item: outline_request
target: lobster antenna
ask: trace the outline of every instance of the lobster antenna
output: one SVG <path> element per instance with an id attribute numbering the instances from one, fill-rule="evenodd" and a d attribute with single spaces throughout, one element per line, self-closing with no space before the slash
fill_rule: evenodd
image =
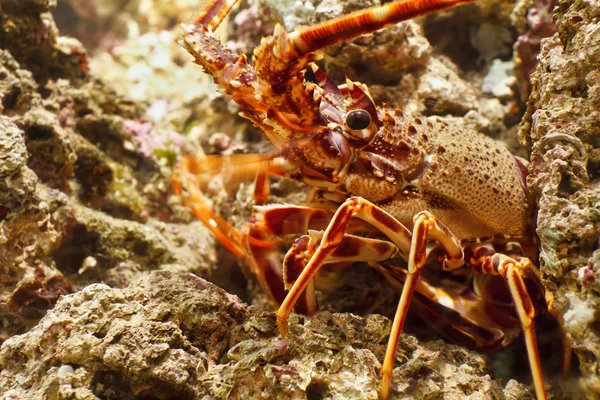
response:
<path id="1" fill-rule="evenodd" d="M 354 12 L 333 20 L 324 22 L 315 26 L 298 29 L 288 35 L 288 42 L 295 51 L 297 56 L 301 56 L 333 44 L 360 36 L 364 34 L 376 31 L 386 26 L 416 17 L 450 8 L 459 5 L 476 1 L 474 0 L 399 0 L 380 6 Z"/>
<path id="2" fill-rule="evenodd" d="M 224 19 L 238 0 L 209 0 L 207 4 L 192 18 L 192 23 L 209 27 L 214 32 Z"/>

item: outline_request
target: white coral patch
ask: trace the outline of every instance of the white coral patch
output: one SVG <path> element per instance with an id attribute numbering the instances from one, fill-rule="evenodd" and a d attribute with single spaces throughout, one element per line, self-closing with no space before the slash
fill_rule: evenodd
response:
<path id="1" fill-rule="evenodd" d="M 565 328 L 567 332 L 575 336 L 583 336 L 589 327 L 596 319 L 596 309 L 592 303 L 588 301 L 579 299 L 579 298 L 575 293 L 567 295 L 570 305 L 570 309 L 564 314 Z"/>

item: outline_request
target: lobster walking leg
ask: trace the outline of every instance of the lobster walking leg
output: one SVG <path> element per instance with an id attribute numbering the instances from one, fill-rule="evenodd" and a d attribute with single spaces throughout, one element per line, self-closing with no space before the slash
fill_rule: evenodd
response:
<path id="1" fill-rule="evenodd" d="M 385 261 L 394 258 L 402 257 L 402 255 L 396 246 L 392 243 L 386 240 L 361 237 L 349 234 L 345 234 L 339 245 L 327 260 L 323 264 L 339 263 L 372 262 Z M 291 288 L 320 244 L 324 235 L 324 231 L 310 231 L 308 235 L 304 235 L 296 240 L 294 244 L 287 253 L 284 260 L 284 282 L 287 289 Z"/>
<path id="2" fill-rule="evenodd" d="M 437 239 L 447 255 L 443 265 L 448 269 L 459 268 L 463 263 L 463 253 L 458 239 L 451 234 L 448 229 L 427 212 L 419 213 L 415 218 L 412 238 L 407 229 L 398 221 L 382 209 L 362 198 L 352 197 L 340 206 L 326 230 L 319 246 L 292 287 L 277 313 L 277 322 L 283 336 L 287 331 L 287 318 L 298 297 L 311 281 L 328 257 L 332 256 L 342 242 L 347 225 L 354 216 L 372 224 L 388 237 L 397 246 L 400 253 L 410 248 L 408 259 L 409 265 L 409 275 L 406 281 L 392 329 L 382 370 L 382 397 L 387 396 L 392 369 L 399 338 L 409 304 L 421 270 L 427 259 L 426 243 L 428 234 Z"/>
<path id="3" fill-rule="evenodd" d="M 525 269 L 525 263 L 521 263 L 514 259 L 503 254 L 496 253 L 490 256 L 485 256 L 480 259 L 481 272 L 485 273 L 498 274 L 503 277 L 507 284 L 519 319 L 523 330 L 528 356 L 530 366 L 533 378 L 536 395 L 538 400 L 545 400 L 546 398 L 536 337 L 534 320 L 535 314 L 535 308 L 525 285 L 522 274 L 526 274 Z"/>
<path id="4" fill-rule="evenodd" d="M 410 231 L 396 219 L 376 205 L 360 197 L 351 197 L 340 206 L 330 222 L 318 247 L 315 251 L 310 260 L 294 284 L 277 312 L 277 320 L 280 331 L 284 336 L 287 332 L 287 320 L 290 313 L 299 296 L 329 257 L 334 253 L 344 237 L 346 229 L 351 219 L 355 217 L 368 222 L 388 237 L 396 246 L 401 254 L 407 254 L 412 251 Z M 427 233 L 430 232 L 440 238 L 440 243 L 447 255 L 446 265 L 450 268 L 455 268 L 461 265 L 463 253 L 458 240 L 444 226 L 437 222 L 433 223 L 428 221 L 435 219 L 425 211 L 417 216 L 425 215 L 428 219 L 426 224 L 419 224 L 424 231 L 425 238 L 419 240 L 426 240 Z M 423 250 L 423 254 L 418 254 L 419 258 L 426 256 Z"/>
<path id="5" fill-rule="evenodd" d="M 221 243 L 229 250 L 247 263 L 252 273 L 274 301 L 279 305 L 286 296 L 281 262 L 276 248 L 280 243 L 278 236 L 291 233 L 304 234 L 309 228 L 322 229 L 332 214 L 318 208 L 295 206 L 258 206 L 245 232 L 239 231 L 216 213 L 206 202 L 202 193 L 205 185 L 215 171 L 225 172 L 229 178 L 226 184 L 236 188 L 240 182 L 249 181 L 254 175 L 255 179 L 254 204 L 263 204 L 269 195 L 268 176 L 281 176 L 283 165 L 281 160 L 273 156 L 255 155 L 237 155 L 229 157 L 218 156 L 196 157 L 184 157 L 177 167 L 172 179 L 172 191 L 180 195 L 183 203 L 191 209 L 196 218 L 202 221 Z M 313 288 L 307 294 L 302 296 L 295 311 L 310 314 L 316 310 Z"/>
<path id="6" fill-rule="evenodd" d="M 356 217 L 373 224 L 392 240 L 400 252 L 409 245 L 408 270 L 392 328 L 382 368 L 381 397 L 387 398 L 395 358 L 400 336 L 408 309 L 421 272 L 428 258 L 428 238 L 433 238 L 440 244 L 445 253 L 443 269 L 450 270 L 464 266 L 464 254 L 459 241 L 446 227 L 428 212 L 424 211 L 415 216 L 412 236 L 405 227 L 378 207 L 361 198 L 353 197 L 340 206 L 326 230 L 319 245 L 293 285 L 277 313 L 277 320 L 282 336 L 287 333 L 287 318 L 294 304 L 320 268 L 337 250 L 345 236 L 345 230 L 351 218 Z M 516 260 L 503 254 L 496 253 L 492 255 L 486 254 L 471 260 L 470 267 L 481 273 L 487 273 L 502 276 L 507 283 L 525 336 L 529 359 L 538 399 L 542 400 L 546 399 L 533 323 L 535 312 L 532 301 L 528 293 L 521 274 L 527 268 Z"/>
<path id="7" fill-rule="evenodd" d="M 312 206 L 272 205 L 255 207 L 255 213 L 251 218 L 247 235 L 260 241 L 268 241 L 273 237 L 279 237 L 290 234 L 305 234 L 297 239 L 286 255 L 282 264 L 277 251 L 273 247 L 249 246 L 249 250 L 257 267 L 256 274 L 260 281 L 266 283 L 265 287 L 277 305 L 283 302 L 289 289 L 304 269 L 308 261 L 322 240 L 323 232 L 334 213 L 327 209 L 331 205 L 316 203 Z M 349 263 L 361 261 L 381 261 L 398 257 L 406 258 L 406 254 L 401 254 L 397 247 L 388 241 L 361 237 L 349 234 L 345 234 L 340 245 L 325 262 L 328 263 Z M 294 306 L 294 311 L 308 315 L 313 314 L 317 309 L 313 286 L 310 282 Z M 349 231 L 359 228 L 364 228 L 362 220 L 357 226 L 348 227 Z"/>
<path id="8" fill-rule="evenodd" d="M 259 243 L 269 241 L 274 237 L 279 237 L 289 234 L 303 234 L 309 229 L 322 229 L 330 218 L 332 213 L 315 207 L 284 205 L 272 205 L 268 206 L 255 206 L 255 212 L 251 218 L 247 230 L 247 236 Z M 254 245 L 250 241 L 249 250 L 252 259 L 251 269 L 254 274 L 276 305 L 280 305 L 286 296 L 285 275 L 279 253 L 274 246 L 267 247 Z M 305 314 L 313 314 L 317 308 L 313 287 L 308 287 L 295 306 L 295 311 Z"/>
<path id="9" fill-rule="evenodd" d="M 554 304 L 554 296 L 549 292 L 546 289 L 540 280 L 541 273 L 535 264 L 527 257 L 513 256 L 514 259 L 523 267 L 521 271 L 524 276 L 530 278 L 537 286 L 541 294 L 544 293 L 546 302 L 547 309 L 557 322 L 560 333 L 563 346 L 563 351 L 561 359 L 561 373 L 563 376 L 567 375 L 571 366 L 572 356 L 572 347 L 569 341 L 565 326 L 564 319 L 562 315 L 556 308 Z"/>
<path id="10" fill-rule="evenodd" d="M 418 281 L 419 276 L 427 260 L 427 240 L 429 235 L 440 243 L 446 252 L 446 257 L 444 261 L 444 269 L 450 270 L 462 266 L 464 262 L 462 249 L 458 240 L 447 228 L 428 212 L 424 211 L 414 216 L 414 224 L 408 263 L 408 273 L 394 319 L 381 371 L 382 375 L 380 394 L 385 399 L 388 394 L 392 372 L 400 337 L 412 297 Z"/>
<path id="11" fill-rule="evenodd" d="M 190 208 L 196 218 L 202 221 L 205 225 L 226 248 L 240 258 L 247 258 L 246 236 L 213 211 L 211 207 L 207 204 L 202 193 L 202 187 L 210 178 L 215 171 L 229 171 L 229 185 L 237 187 L 240 182 L 247 181 L 260 174 L 282 175 L 282 167 L 281 160 L 268 155 L 237 155 L 230 157 L 215 156 L 197 157 L 186 156 L 182 158 L 175 171 L 172 178 L 172 189 L 173 193 L 181 196 L 182 202 Z M 272 243 L 254 241 L 252 244 L 259 246 L 272 246 Z"/>
<path id="12" fill-rule="evenodd" d="M 532 278 L 535 282 L 539 279 L 531 269 L 533 265 L 530 260 L 524 257 L 513 257 L 491 251 L 488 247 L 482 246 L 479 249 L 483 255 L 475 254 L 466 265 L 479 273 L 496 275 L 500 275 L 505 281 L 509 290 L 525 339 L 530 367 L 538 400 L 545 400 L 546 398 L 534 327 L 535 309 L 522 275 Z M 399 337 L 409 304 L 417 285 L 417 280 L 426 259 L 426 239 L 427 233 L 424 228 L 419 226 L 425 223 L 436 224 L 436 219 L 424 212 L 416 215 L 408 266 L 408 273 L 405 278 L 397 313 L 395 317 L 382 369 L 382 375 L 381 394 L 384 399 L 387 395 Z M 430 230 L 429 234 L 441 243 L 449 239 L 444 237 L 448 232 L 444 229 Z M 445 268 L 452 269 L 458 264 L 444 263 Z"/>
<path id="13" fill-rule="evenodd" d="M 410 247 L 410 232 L 399 222 L 389 214 L 369 201 L 359 197 L 351 197 L 340 206 L 331 220 L 318 247 L 289 291 L 277 312 L 277 322 L 281 333 L 284 337 L 287 332 L 287 321 L 289 315 L 300 295 L 309 284 L 325 262 L 335 251 L 344 237 L 346 228 L 353 217 L 361 219 L 373 225 L 388 237 L 398 248 L 401 253 L 407 254 Z"/>

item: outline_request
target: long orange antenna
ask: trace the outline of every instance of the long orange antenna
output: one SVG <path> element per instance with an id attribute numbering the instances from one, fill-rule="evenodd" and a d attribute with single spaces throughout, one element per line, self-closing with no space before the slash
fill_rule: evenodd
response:
<path id="1" fill-rule="evenodd" d="M 417 17 L 475 1 L 476 0 L 400 0 L 377 7 L 356 11 L 345 16 L 310 27 L 300 29 L 289 34 L 288 42 L 295 51 L 297 56 L 307 54 L 330 45 L 381 29 L 386 26 Z"/>
<path id="2" fill-rule="evenodd" d="M 238 0 L 210 0 L 192 19 L 192 23 L 210 27 L 214 31 L 220 24 L 230 11 L 232 7 L 236 4 Z"/>

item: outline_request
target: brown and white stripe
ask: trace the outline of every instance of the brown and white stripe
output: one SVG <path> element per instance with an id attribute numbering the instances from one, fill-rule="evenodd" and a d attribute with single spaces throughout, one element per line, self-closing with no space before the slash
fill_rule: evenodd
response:
<path id="1" fill-rule="evenodd" d="M 333 44 L 379 30 L 386 26 L 420 16 L 474 1 L 475 0 L 400 0 L 377 7 L 356 11 L 345 16 L 310 27 L 297 30 L 289 34 L 289 42 L 296 51 L 299 56 L 306 54 Z"/>
<path id="2" fill-rule="evenodd" d="M 227 15 L 238 0 L 209 0 L 207 4 L 193 17 L 191 23 L 209 27 L 213 32 L 217 28 Z"/>

